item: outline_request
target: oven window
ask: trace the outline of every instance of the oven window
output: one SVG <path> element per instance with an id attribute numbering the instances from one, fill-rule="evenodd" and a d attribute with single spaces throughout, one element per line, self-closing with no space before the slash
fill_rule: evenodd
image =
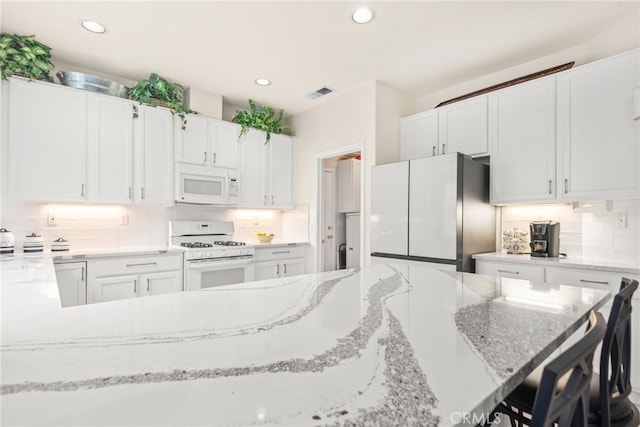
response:
<path id="1" fill-rule="evenodd" d="M 223 182 L 218 180 L 209 180 L 197 179 L 185 178 L 183 182 L 184 188 L 184 193 L 187 194 L 209 196 L 223 196 Z"/>
<path id="2" fill-rule="evenodd" d="M 201 284 L 200 288 L 208 288 L 225 285 L 243 283 L 245 280 L 245 267 L 238 267 L 236 268 L 230 268 L 221 270 L 202 272 L 200 276 Z"/>

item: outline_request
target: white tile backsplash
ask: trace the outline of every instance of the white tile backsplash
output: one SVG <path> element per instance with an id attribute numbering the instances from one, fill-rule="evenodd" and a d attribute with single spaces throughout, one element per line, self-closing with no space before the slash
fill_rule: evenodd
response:
<path id="1" fill-rule="evenodd" d="M 0 227 L 4 227 L 13 232 L 16 240 L 16 249 L 21 250 L 24 237 L 34 232 L 42 236 L 45 243 L 45 250 L 49 250 L 52 241 L 60 237 L 68 239 L 73 250 L 109 250 L 126 247 L 162 246 L 168 244 L 168 221 L 179 220 L 233 221 L 235 229 L 234 239 L 251 243 L 257 243 L 256 232 L 274 233 L 276 237 L 273 242 L 291 241 L 308 242 L 309 205 L 298 206 L 296 210 L 288 212 L 260 210 L 231 209 L 203 205 L 177 204 L 173 207 L 115 206 L 77 205 L 57 205 L 4 200 L 0 209 Z M 48 226 L 48 215 L 56 216 L 56 225 Z M 127 225 L 121 225 L 124 216 Z"/>
<path id="2" fill-rule="evenodd" d="M 610 211 L 606 211 L 603 204 L 595 204 L 593 209 L 582 207 L 575 210 L 571 204 L 553 205 L 542 205 L 508 206 L 502 207 L 502 230 L 514 228 L 529 230 L 529 222 L 535 220 L 552 220 L 560 222 L 560 252 L 572 256 L 586 258 L 604 258 L 613 257 L 622 261 L 640 265 L 640 200 L 630 200 L 628 201 L 614 201 Z M 626 219 L 626 227 L 619 227 L 617 223 L 617 216 L 622 213 Z"/>

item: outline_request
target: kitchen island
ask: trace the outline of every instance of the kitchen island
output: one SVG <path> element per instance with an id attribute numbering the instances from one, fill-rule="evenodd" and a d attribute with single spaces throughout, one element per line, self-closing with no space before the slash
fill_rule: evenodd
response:
<path id="1" fill-rule="evenodd" d="M 60 308 L 53 267 L 41 259 L 33 277 L 3 276 L 0 404 L 2 425 L 352 425 L 457 425 L 472 413 L 477 422 L 584 322 L 590 309 L 598 309 L 610 295 L 608 291 L 587 288 L 530 284 L 526 281 L 443 271 L 423 267 L 382 264 L 358 270 L 345 270 L 81 306 Z"/>

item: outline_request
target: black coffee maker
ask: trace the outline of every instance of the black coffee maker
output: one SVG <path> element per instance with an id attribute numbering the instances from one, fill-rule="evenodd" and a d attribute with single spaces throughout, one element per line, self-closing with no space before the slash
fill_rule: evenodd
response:
<path id="1" fill-rule="evenodd" d="M 559 222 L 547 221 L 534 221 L 530 223 L 530 232 L 531 240 L 530 244 L 531 250 L 531 256 L 540 257 L 559 257 L 559 236 L 560 226 Z"/>

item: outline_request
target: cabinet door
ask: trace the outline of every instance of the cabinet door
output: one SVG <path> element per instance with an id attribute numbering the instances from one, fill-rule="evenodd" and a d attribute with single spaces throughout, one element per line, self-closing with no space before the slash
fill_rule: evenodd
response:
<path id="1" fill-rule="evenodd" d="M 249 130 L 245 135 L 240 138 L 241 164 L 241 179 L 240 183 L 241 203 L 241 207 L 267 207 L 267 147 L 265 144 L 265 133 L 254 130 Z"/>
<path id="2" fill-rule="evenodd" d="M 487 114 L 487 99 L 486 94 L 454 103 L 438 108 L 439 128 L 438 150 L 439 154 L 458 152 L 473 156 L 480 156 L 488 154 Z"/>
<path id="3" fill-rule="evenodd" d="M 477 274 L 487 275 L 499 277 L 512 278 L 533 281 L 531 282 L 544 283 L 545 281 L 545 268 L 540 266 L 523 265 L 514 263 L 498 263 L 488 262 L 481 260 L 476 260 L 476 266 Z"/>
<path id="4" fill-rule="evenodd" d="M 294 276 L 305 274 L 306 270 L 306 259 L 302 258 L 298 258 L 296 259 L 292 259 L 282 260 L 280 263 L 281 272 L 281 276 L 285 277 L 289 277 Z"/>
<path id="5" fill-rule="evenodd" d="M 58 285 L 59 293 L 62 307 L 66 307 L 86 304 L 86 262 L 73 262 L 71 263 L 55 264 L 56 277 Z"/>
<path id="6" fill-rule="evenodd" d="M 595 62 L 558 75 L 559 142 L 561 158 L 559 176 L 563 181 L 559 187 L 560 197 L 567 200 L 585 200 L 621 198 L 638 198 L 640 194 L 640 176 L 638 170 L 640 159 L 640 121 L 633 121 L 633 90 L 640 86 L 640 49 L 634 51 Z"/>
<path id="7" fill-rule="evenodd" d="M 383 253 L 401 255 L 408 255 L 408 217 L 409 195 L 409 161 L 400 162 L 374 166 L 371 173 L 371 185 L 373 189 L 371 197 L 371 253 Z"/>
<path id="8" fill-rule="evenodd" d="M 267 202 L 271 208 L 286 209 L 294 209 L 293 178 L 293 139 L 287 136 L 281 135 L 271 135 L 271 139 L 269 143 L 269 150 L 270 162 L 269 166 L 270 186 L 270 196 Z"/>
<path id="9" fill-rule="evenodd" d="M 156 108 L 139 105 L 139 119 L 135 121 L 136 131 L 136 157 L 137 181 L 135 195 L 136 202 L 142 204 L 169 205 L 173 204 L 173 133 L 173 119 L 169 110 L 162 108 Z"/>
<path id="10" fill-rule="evenodd" d="M 266 261 L 262 262 L 255 262 L 255 281 L 272 279 L 276 278 L 280 276 L 280 265 L 278 261 Z"/>
<path id="11" fill-rule="evenodd" d="M 491 202 L 495 204 L 501 203 L 545 201 L 554 200 L 556 196 L 556 120 L 555 97 L 556 90 L 555 75 L 498 91 L 489 96 L 489 134 L 491 150 L 490 174 L 491 186 Z"/>
<path id="12" fill-rule="evenodd" d="M 238 161 L 239 143 L 238 139 L 239 133 L 239 127 L 237 124 L 214 119 L 209 120 L 213 148 L 212 166 L 234 169 L 238 169 Z"/>
<path id="13" fill-rule="evenodd" d="M 170 271 L 166 272 L 162 272 L 158 273 L 146 274 L 140 276 L 140 283 L 141 287 L 139 291 L 139 295 L 144 296 L 157 295 L 167 293 L 179 292 L 183 290 L 182 281 L 182 271 Z"/>
<path id="14" fill-rule="evenodd" d="M 187 122 L 186 129 L 182 129 L 181 119 L 178 116 L 174 117 L 175 150 L 176 162 L 197 165 L 208 165 L 210 161 L 209 157 L 213 157 L 210 151 L 209 119 L 205 117 L 190 114 L 187 117 Z"/>
<path id="15" fill-rule="evenodd" d="M 88 94 L 88 101 L 88 201 L 103 203 L 131 203 L 133 198 L 133 108 L 134 104 L 130 101 L 104 95 Z"/>
<path id="16" fill-rule="evenodd" d="M 52 84 L 12 78 L 9 85 L 8 120 L 8 190 L 10 198 L 43 202 L 83 202 L 86 197 L 86 150 L 87 128 L 86 118 L 87 104 L 87 92 Z"/>
<path id="17" fill-rule="evenodd" d="M 441 259 L 455 260 L 457 256 L 457 217 L 458 155 L 454 153 L 432 158 L 410 160 L 409 186 L 409 255 Z"/>
<path id="18" fill-rule="evenodd" d="M 360 267 L 360 214 L 346 214 L 346 268 L 353 268 Z"/>
<path id="19" fill-rule="evenodd" d="M 434 109 L 407 117 L 402 118 L 400 123 L 401 137 L 401 160 L 408 160 L 412 159 L 432 156 L 437 154 L 438 140 L 438 110 Z"/>
<path id="20" fill-rule="evenodd" d="M 93 302 L 97 303 L 132 298 L 136 298 L 140 283 L 139 276 L 135 275 L 128 275 L 126 276 L 119 276 L 104 278 L 95 278 L 92 284 L 93 288 Z"/>
<path id="21" fill-rule="evenodd" d="M 360 212 L 361 172 L 361 161 L 356 159 L 347 159 L 338 161 L 337 168 L 337 203 L 338 207 L 337 211 L 342 213 L 353 212 Z"/>

